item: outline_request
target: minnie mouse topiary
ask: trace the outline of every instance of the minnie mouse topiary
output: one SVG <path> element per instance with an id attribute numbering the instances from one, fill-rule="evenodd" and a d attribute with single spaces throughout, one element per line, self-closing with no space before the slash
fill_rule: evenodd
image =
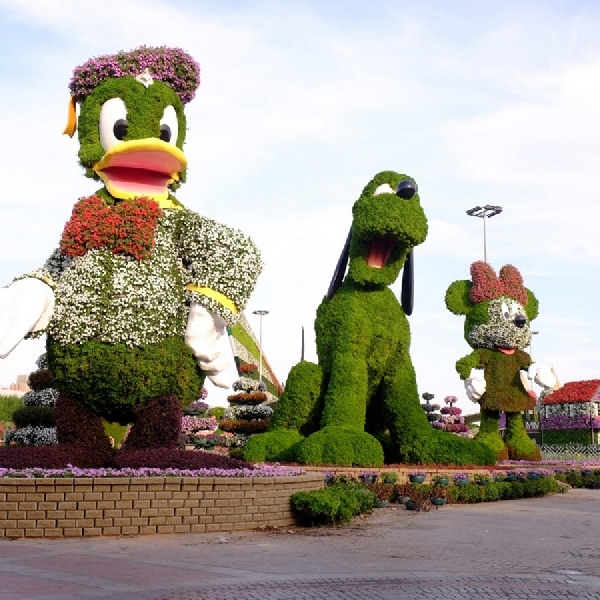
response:
<path id="1" fill-rule="evenodd" d="M 456 369 L 464 383 L 468 397 L 481 405 L 481 424 L 476 439 L 486 444 L 494 450 L 498 458 L 537 460 L 541 458 L 539 450 L 527 434 L 520 411 L 534 409 L 537 395 L 531 389 L 528 379 L 536 378 L 536 383 L 545 373 L 545 380 L 540 384 L 552 387 L 556 385 L 551 371 L 538 363 L 532 363 L 531 357 L 523 350 L 531 341 L 530 322 L 538 316 L 538 302 L 534 294 L 524 286 L 520 272 L 512 265 L 503 266 L 498 277 L 489 264 L 479 260 L 471 265 L 471 280 L 453 281 L 446 293 L 446 307 L 456 315 L 466 315 L 464 331 L 465 340 L 475 350 L 457 361 Z M 505 439 L 501 437 L 498 425 L 501 410 L 507 413 L 507 429 Z"/>

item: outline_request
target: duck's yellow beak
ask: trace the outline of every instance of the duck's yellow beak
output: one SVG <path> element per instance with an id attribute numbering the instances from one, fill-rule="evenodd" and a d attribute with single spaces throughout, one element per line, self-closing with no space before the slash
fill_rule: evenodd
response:
<path id="1" fill-rule="evenodd" d="M 168 185 L 179 179 L 179 174 L 187 165 L 187 159 L 181 150 L 175 146 L 156 138 L 147 139 L 126 141 L 111 147 L 97 163 L 92 167 L 105 184 L 107 190 L 113 197 L 125 200 L 143 196 L 159 201 L 168 199 Z"/>

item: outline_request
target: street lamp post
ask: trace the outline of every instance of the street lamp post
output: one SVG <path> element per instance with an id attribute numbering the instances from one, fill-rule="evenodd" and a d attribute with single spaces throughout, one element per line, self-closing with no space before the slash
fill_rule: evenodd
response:
<path id="1" fill-rule="evenodd" d="M 486 220 L 502 212 L 503 208 L 500 206 L 484 205 L 486 206 L 477 206 L 470 209 L 465 212 L 470 216 L 482 218 L 483 222 L 484 246 L 484 262 L 488 263 L 487 262 L 487 255 L 486 224 Z"/>
<path id="2" fill-rule="evenodd" d="M 268 310 L 256 310 L 252 313 L 259 316 L 259 381 L 263 382 L 262 381 L 262 317 L 270 313 Z"/>

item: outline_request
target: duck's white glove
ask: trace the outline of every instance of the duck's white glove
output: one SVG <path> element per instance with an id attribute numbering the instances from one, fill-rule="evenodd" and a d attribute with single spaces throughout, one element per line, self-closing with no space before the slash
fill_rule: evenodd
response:
<path id="1" fill-rule="evenodd" d="M 478 402 L 484 394 L 486 390 L 486 383 L 483 369 L 472 369 L 468 378 L 464 380 L 465 391 L 469 399 L 474 402 Z"/>
<path id="2" fill-rule="evenodd" d="M 527 375 L 528 379 L 533 381 L 540 386 L 547 389 L 556 390 L 563 386 L 558 379 L 553 366 L 548 366 L 542 363 L 534 362 L 528 369 Z"/>
<path id="3" fill-rule="evenodd" d="M 237 377 L 237 372 L 226 328 L 226 323 L 220 316 L 197 303 L 191 303 L 185 335 L 185 342 L 193 351 L 199 366 L 214 385 L 225 389 L 230 388 Z"/>
<path id="4" fill-rule="evenodd" d="M 8 287 L 0 289 L 0 358 L 5 358 L 19 343 L 27 334 L 44 329 L 48 324 L 53 314 L 55 300 L 54 293 L 48 285 L 36 278 L 24 278 L 16 281 Z"/>

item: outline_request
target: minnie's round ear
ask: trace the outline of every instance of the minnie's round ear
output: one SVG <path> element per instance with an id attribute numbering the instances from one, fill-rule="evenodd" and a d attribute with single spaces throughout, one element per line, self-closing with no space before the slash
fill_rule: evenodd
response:
<path id="1" fill-rule="evenodd" d="M 459 280 L 453 282 L 447 289 L 445 297 L 446 306 L 448 310 L 457 315 L 465 315 L 469 313 L 473 306 L 473 304 L 469 298 L 469 294 L 472 284 L 470 280 Z"/>
<path id="2" fill-rule="evenodd" d="M 527 295 L 528 299 L 527 303 L 524 307 L 525 312 L 530 321 L 534 319 L 538 316 L 539 312 L 539 305 L 538 301 L 536 297 L 532 291 L 526 288 Z"/>

